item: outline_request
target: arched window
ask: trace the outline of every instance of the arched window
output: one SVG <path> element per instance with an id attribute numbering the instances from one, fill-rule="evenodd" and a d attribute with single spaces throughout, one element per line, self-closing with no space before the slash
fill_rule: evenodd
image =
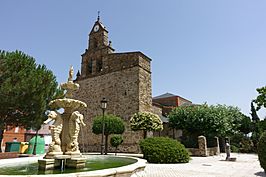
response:
<path id="1" fill-rule="evenodd" d="M 88 73 L 90 73 L 91 75 L 92 71 L 92 59 L 90 59 L 88 65 Z"/>
<path id="2" fill-rule="evenodd" d="M 98 59 L 97 62 L 97 72 L 101 72 L 103 68 L 102 63 L 102 59 Z"/>

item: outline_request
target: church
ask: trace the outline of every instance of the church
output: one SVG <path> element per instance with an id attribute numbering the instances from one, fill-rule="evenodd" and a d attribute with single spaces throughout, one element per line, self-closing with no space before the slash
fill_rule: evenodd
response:
<path id="1" fill-rule="evenodd" d="M 89 34 L 88 46 L 82 55 L 81 66 L 81 72 L 78 72 L 76 81 L 80 86 L 80 90 L 75 93 L 75 98 L 84 102 L 87 104 L 87 109 L 83 111 L 85 119 L 86 127 L 83 127 L 80 139 L 80 150 L 86 152 L 99 152 L 101 147 L 101 135 L 96 135 L 92 133 L 92 125 L 94 117 L 97 116 L 102 115 L 101 103 L 99 102 L 104 98 L 108 99 L 106 111 L 107 114 L 112 114 L 120 117 L 124 120 L 126 129 L 123 135 L 124 142 L 119 148 L 119 152 L 129 152 L 134 153 L 139 152 L 138 142 L 143 138 L 143 132 L 139 131 L 135 132 L 131 130 L 129 121 L 131 116 L 135 113 L 145 111 L 152 111 L 151 73 L 151 59 L 140 51 L 116 53 L 108 39 L 108 33 L 107 29 L 100 20 L 99 15 Z"/>

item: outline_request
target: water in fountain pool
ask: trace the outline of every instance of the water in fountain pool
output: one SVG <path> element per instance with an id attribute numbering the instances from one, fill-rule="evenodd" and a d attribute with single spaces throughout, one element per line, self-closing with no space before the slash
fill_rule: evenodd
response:
<path id="1" fill-rule="evenodd" d="M 86 160 L 86 164 L 85 168 L 79 169 L 75 169 L 67 168 L 63 171 L 60 170 L 60 168 L 49 171 L 39 171 L 38 168 L 38 163 L 28 163 L 16 165 L 11 165 L 0 167 L 0 174 L 3 175 L 28 175 L 49 174 L 59 174 L 72 173 L 89 171 L 105 169 L 112 168 L 114 168 L 131 164 L 136 162 L 137 160 L 130 158 L 121 157 L 109 156 L 89 156 L 87 162 Z"/>

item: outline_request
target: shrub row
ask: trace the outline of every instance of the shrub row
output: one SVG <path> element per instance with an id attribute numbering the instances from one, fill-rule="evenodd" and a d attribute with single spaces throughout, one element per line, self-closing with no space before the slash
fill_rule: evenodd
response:
<path id="1" fill-rule="evenodd" d="M 266 173 L 266 132 L 265 132 L 261 135 L 258 145 L 258 155 L 261 167 L 263 168 Z"/>
<path id="2" fill-rule="evenodd" d="M 140 147 L 145 159 L 150 163 L 185 163 L 189 162 L 190 157 L 188 152 L 184 146 L 179 142 L 175 140 L 169 138 L 161 137 L 152 137 L 154 138 L 149 138 L 145 139 L 140 142 Z"/>

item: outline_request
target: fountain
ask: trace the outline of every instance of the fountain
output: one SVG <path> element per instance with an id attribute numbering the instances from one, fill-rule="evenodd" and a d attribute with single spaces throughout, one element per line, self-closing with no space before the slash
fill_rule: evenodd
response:
<path id="1" fill-rule="evenodd" d="M 65 110 L 62 114 L 56 111 L 51 111 L 48 115 L 48 119 L 44 123 L 46 124 L 52 121 L 55 121 L 51 127 L 52 141 L 46 154 L 43 159 L 38 161 L 40 171 L 41 170 L 51 170 L 60 167 L 63 171 L 65 167 L 78 168 L 84 168 L 85 166 L 86 158 L 82 157 L 82 155 L 79 150 L 78 137 L 81 126 L 85 126 L 85 123 L 83 121 L 83 116 L 78 110 L 79 108 L 83 108 L 87 107 L 86 103 L 78 100 L 73 99 L 73 91 L 80 89 L 79 88 L 79 84 L 73 82 L 73 67 L 71 66 L 69 73 L 68 82 L 61 84 L 61 88 L 66 91 L 65 95 L 63 99 L 57 99 L 50 102 L 49 104 L 52 109 L 57 109 L 62 108 Z"/>
<path id="2" fill-rule="evenodd" d="M 61 84 L 61 88 L 66 91 L 64 98 L 54 100 L 49 103 L 52 109 L 56 110 L 60 108 L 65 109 L 62 114 L 57 111 L 49 111 L 48 118 L 44 123 L 46 124 L 52 121 L 54 121 L 51 127 L 52 141 L 47 152 L 43 158 L 35 157 L 22 158 L 11 160 L 0 160 L 0 176 L 16 175 L 25 176 L 45 175 L 46 174 L 54 176 L 66 177 L 71 176 L 92 176 L 96 177 L 121 176 L 125 177 L 142 176 L 144 175 L 144 169 L 146 165 L 146 160 L 127 156 L 99 155 L 82 155 L 79 149 L 78 139 L 78 135 L 81 129 L 85 124 L 83 121 L 83 115 L 76 110 L 87 107 L 85 103 L 81 101 L 73 99 L 73 91 L 79 89 L 79 84 L 73 82 L 73 67 L 71 67 L 69 73 L 68 82 Z"/>

